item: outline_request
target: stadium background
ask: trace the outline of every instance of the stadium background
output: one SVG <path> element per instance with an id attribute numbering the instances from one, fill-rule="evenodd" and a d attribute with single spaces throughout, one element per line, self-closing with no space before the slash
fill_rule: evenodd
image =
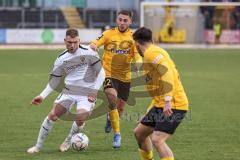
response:
<path id="1" fill-rule="evenodd" d="M 48 81 L 48 74 L 55 58 L 64 49 L 63 41 L 65 30 L 69 27 L 75 27 L 79 29 L 82 42 L 87 44 L 91 40 L 99 36 L 104 29 L 115 25 L 116 10 L 123 9 L 131 9 L 135 13 L 132 28 L 141 27 L 141 3 L 160 2 L 151 0 L 104 0 L 100 1 L 94 0 L 0 0 L 0 84 L 1 88 L 0 95 L 0 160 L 27 159 L 81 159 L 88 160 L 99 159 L 138 160 L 137 146 L 132 133 L 138 119 L 145 113 L 146 107 L 150 103 L 150 98 L 130 97 L 129 105 L 122 119 L 122 128 L 123 144 L 121 150 L 112 150 L 111 145 L 111 136 L 105 134 L 103 128 L 105 121 L 105 116 L 101 116 L 88 122 L 84 132 L 90 137 L 90 148 L 83 152 L 70 151 L 66 153 L 60 153 L 57 148 L 69 130 L 71 122 L 59 121 L 54 127 L 53 131 L 48 138 L 42 152 L 34 156 L 26 154 L 26 149 L 32 145 L 35 141 L 41 121 L 49 111 L 57 93 L 52 94 L 41 106 L 31 106 L 30 102 L 33 96 L 38 94 Z M 239 12 L 239 6 L 205 6 L 191 7 L 179 15 L 178 7 L 173 11 L 176 15 L 165 18 L 165 8 L 152 4 L 155 9 L 147 8 L 144 16 L 148 17 L 145 26 L 152 27 L 155 35 L 154 40 L 161 46 L 167 49 L 176 63 L 190 101 L 190 110 L 184 122 L 173 137 L 169 141 L 177 159 L 192 160 L 216 160 L 221 159 L 226 160 L 239 159 L 240 137 L 239 113 L 240 75 L 240 54 L 239 50 L 240 38 L 239 30 L 240 26 Z M 178 31 L 185 30 L 185 40 L 169 35 L 167 39 L 161 38 L 160 32 L 169 34 L 173 30 Z M 179 0 L 175 3 L 203 3 L 197 0 Z M 220 39 L 216 39 L 215 34 L 220 23 L 221 33 Z M 139 90 L 144 91 L 144 86 L 132 88 L 133 93 L 137 93 Z M 213 1 L 227 5 L 231 2 Z M 192 13 L 197 16 L 191 18 Z M 173 26 L 169 25 L 174 20 Z M 103 102 L 99 99 L 98 104 Z M 157 153 L 154 158 L 157 159 Z"/>

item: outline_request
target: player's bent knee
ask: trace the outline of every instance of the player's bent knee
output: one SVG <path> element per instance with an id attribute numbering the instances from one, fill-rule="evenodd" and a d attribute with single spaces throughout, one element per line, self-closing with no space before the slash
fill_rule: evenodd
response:
<path id="1" fill-rule="evenodd" d="M 164 144 L 166 140 L 160 136 L 158 136 L 153 134 L 151 138 L 151 140 L 154 145 L 158 144 L 159 145 Z"/>
<path id="2" fill-rule="evenodd" d="M 49 119 L 50 120 L 55 121 L 59 118 L 58 117 L 55 112 L 53 108 L 50 113 L 49 111 L 48 117 Z"/>
<path id="3" fill-rule="evenodd" d="M 108 100 L 109 105 L 109 109 L 111 109 L 112 110 L 117 108 L 116 104 L 117 106 L 117 96 L 109 92 L 106 92 L 106 96 Z"/>
<path id="4" fill-rule="evenodd" d="M 58 118 L 56 115 L 50 112 L 48 115 L 48 119 L 54 121 L 56 121 Z"/>
<path id="5" fill-rule="evenodd" d="M 139 139 L 141 136 L 140 131 L 139 133 L 138 128 L 135 128 L 133 131 L 134 135 L 136 139 Z"/>

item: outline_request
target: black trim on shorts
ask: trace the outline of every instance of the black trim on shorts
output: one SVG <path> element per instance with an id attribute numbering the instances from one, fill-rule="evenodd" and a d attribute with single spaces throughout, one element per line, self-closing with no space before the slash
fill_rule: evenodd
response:
<path id="1" fill-rule="evenodd" d="M 181 110 L 172 109 L 173 113 L 172 115 L 168 117 L 163 114 L 163 108 L 155 107 L 155 106 L 142 118 L 141 123 L 141 124 L 154 128 L 154 131 L 159 131 L 164 132 L 169 134 L 173 134 L 178 126 L 182 121 L 187 111 Z"/>
<path id="2" fill-rule="evenodd" d="M 117 92 L 117 96 L 118 98 L 123 100 L 126 101 L 127 101 L 127 98 L 128 100 L 131 85 L 130 82 L 124 82 L 117 79 L 112 78 L 108 77 L 106 79 L 105 77 L 104 86 L 104 90 L 108 88 L 114 88 Z"/>

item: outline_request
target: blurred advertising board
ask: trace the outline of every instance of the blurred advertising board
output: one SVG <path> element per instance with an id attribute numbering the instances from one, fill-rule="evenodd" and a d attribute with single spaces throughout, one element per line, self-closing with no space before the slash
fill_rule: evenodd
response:
<path id="1" fill-rule="evenodd" d="M 3 43 L 7 42 L 6 41 L 6 30 L 4 29 L 0 29 L 0 44 Z"/>
<path id="2" fill-rule="evenodd" d="M 66 29 L 7 29 L 6 32 L 6 43 L 9 44 L 60 44 L 64 43 L 64 40 Z M 99 29 L 79 29 L 79 31 L 80 39 L 81 43 L 88 43 L 94 39 L 96 39 L 100 34 L 101 36 L 101 30 Z"/>
<path id="3" fill-rule="evenodd" d="M 220 36 L 220 43 L 225 43 L 229 44 L 240 43 L 240 30 L 222 30 Z M 215 32 L 212 30 L 205 30 L 204 33 L 204 41 L 210 43 L 215 43 L 216 39 Z"/>

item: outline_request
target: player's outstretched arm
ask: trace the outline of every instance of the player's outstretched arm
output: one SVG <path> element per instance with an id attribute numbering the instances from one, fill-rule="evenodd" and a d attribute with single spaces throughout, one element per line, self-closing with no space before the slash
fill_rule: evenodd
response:
<path id="1" fill-rule="evenodd" d="M 31 102 L 31 104 L 36 105 L 38 105 L 42 103 L 43 99 L 43 96 L 42 98 L 39 94 L 38 96 L 34 97 Z"/>
<path id="2" fill-rule="evenodd" d="M 53 90 L 49 84 L 49 82 L 46 87 L 40 94 L 40 95 L 37 96 L 32 99 L 31 104 L 38 105 L 42 103 L 42 102 Z"/>
<path id="3" fill-rule="evenodd" d="M 44 99 L 57 87 L 61 80 L 62 70 L 62 65 L 61 61 L 58 60 L 60 59 L 56 59 L 52 72 L 50 75 L 50 79 L 48 84 L 46 86 L 44 90 L 37 96 L 32 99 L 31 104 L 37 105 L 41 104 Z"/>

